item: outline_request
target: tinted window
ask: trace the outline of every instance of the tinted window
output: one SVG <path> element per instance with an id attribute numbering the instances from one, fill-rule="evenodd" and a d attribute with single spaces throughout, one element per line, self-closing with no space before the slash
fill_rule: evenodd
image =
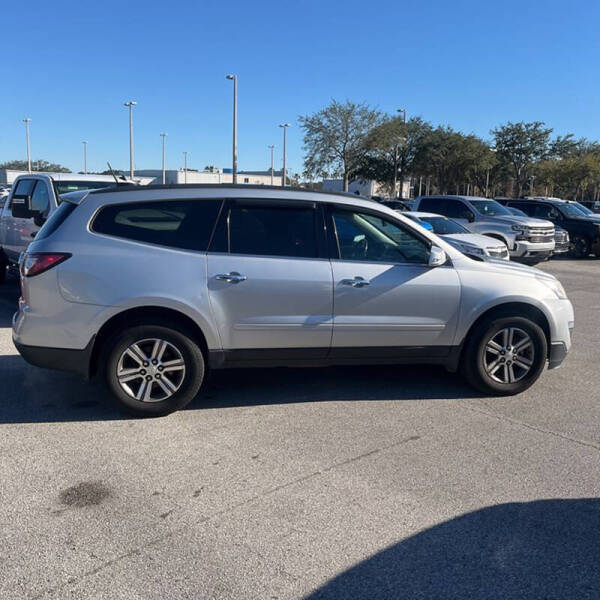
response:
<path id="1" fill-rule="evenodd" d="M 446 209 L 444 215 L 451 218 L 466 219 L 474 218 L 473 212 L 461 201 L 452 199 L 448 199 Z"/>
<path id="2" fill-rule="evenodd" d="M 43 239 L 54 233 L 73 211 L 76 207 L 76 205 L 68 202 L 64 202 L 52 214 L 36 235 L 35 239 L 38 240 Z"/>
<path id="3" fill-rule="evenodd" d="M 191 250 L 206 251 L 222 201 L 218 200 L 175 200 L 173 201 L 160 201 L 140 202 L 108 206 L 102 209 L 92 224 L 92 230 L 96 232 L 138 241 Z"/>
<path id="4" fill-rule="evenodd" d="M 20 179 L 17 183 L 13 196 L 31 196 L 33 189 L 35 185 L 36 181 L 35 179 Z"/>
<path id="5" fill-rule="evenodd" d="M 569 203 L 564 203 L 560 205 L 560 211 L 568 217 L 579 218 L 587 216 L 582 211 L 573 204 Z"/>
<path id="6" fill-rule="evenodd" d="M 557 219 L 561 217 L 558 212 L 553 206 L 548 204 L 537 203 L 533 206 L 533 210 L 528 213 L 530 216 L 542 219 Z"/>
<path id="7" fill-rule="evenodd" d="M 49 209 L 49 196 L 46 184 L 42 181 L 39 181 L 35 187 L 32 197 L 31 204 L 31 209 L 38 212 L 43 213 L 47 213 Z"/>
<path id="8" fill-rule="evenodd" d="M 317 256 L 317 249 L 315 219 L 316 212 L 312 207 L 246 206 L 241 205 L 231 207 L 229 218 L 229 252 L 239 254 L 297 257 L 313 258 Z"/>
<path id="9" fill-rule="evenodd" d="M 397 224 L 373 215 L 346 211 L 340 211 L 333 214 L 337 236 L 340 258 L 344 260 L 352 260 L 372 262 L 413 263 L 423 264 L 428 262 L 429 252 L 429 245 L 407 229 L 403 228 Z"/>
<path id="10" fill-rule="evenodd" d="M 434 198 L 425 198 L 420 201 L 418 209 L 419 211 L 428 212 L 439 214 L 446 214 L 447 204 L 446 199 Z"/>

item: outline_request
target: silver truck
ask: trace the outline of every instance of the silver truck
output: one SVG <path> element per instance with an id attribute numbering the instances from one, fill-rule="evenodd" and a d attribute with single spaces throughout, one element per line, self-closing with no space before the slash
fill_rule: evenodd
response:
<path id="1" fill-rule="evenodd" d="M 86 175 L 71 173 L 32 173 L 18 176 L 13 183 L 9 196 L 4 202 L 0 201 L 0 283 L 5 279 L 7 268 L 17 265 L 20 255 L 24 252 L 48 217 L 56 210 L 60 203 L 60 196 L 69 192 L 115 186 L 114 176 L 98 175 Z"/>
<path id="2" fill-rule="evenodd" d="M 555 247 L 555 229 L 552 222 L 536 218 L 515 216 L 504 206 L 495 200 L 480 197 L 466 196 L 419 196 L 414 203 L 413 210 L 441 214 L 461 223 L 472 232 L 488 236 L 503 241 L 508 248 L 511 259 L 531 265 L 536 264 L 551 257 Z"/>

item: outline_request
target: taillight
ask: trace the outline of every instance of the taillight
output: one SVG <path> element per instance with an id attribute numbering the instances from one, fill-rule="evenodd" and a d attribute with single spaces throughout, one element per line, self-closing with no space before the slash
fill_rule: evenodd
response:
<path id="1" fill-rule="evenodd" d="M 42 273 L 59 264 L 69 258 L 72 255 L 68 253 L 26 253 L 21 262 L 20 272 L 23 277 L 31 277 Z"/>

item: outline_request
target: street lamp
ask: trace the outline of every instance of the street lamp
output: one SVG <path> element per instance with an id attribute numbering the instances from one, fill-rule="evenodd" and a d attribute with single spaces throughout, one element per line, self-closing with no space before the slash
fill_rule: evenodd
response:
<path id="1" fill-rule="evenodd" d="M 82 142 L 83 146 L 84 168 L 84 174 L 87 174 L 87 141 L 84 141 Z"/>
<path id="2" fill-rule="evenodd" d="M 394 148 L 394 171 L 393 184 L 394 196 L 396 197 L 397 176 L 398 166 L 398 144 L 396 144 Z M 403 114 L 403 123 L 406 124 L 406 109 L 397 109 L 397 112 Z M 403 182 L 400 183 L 402 188 Z"/>
<path id="3" fill-rule="evenodd" d="M 279 127 L 283 128 L 283 168 L 282 187 L 286 187 L 286 136 L 287 128 L 291 126 L 289 123 L 284 123 L 279 125 Z"/>
<path id="4" fill-rule="evenodd" d="M 231 74 L 226 75 L 226 79 L 233 81 L 233 146 L 232 169 L 232 180 L 233 184 L 237 184 L 237 75 Z"/>
<path id="5" fill-rule="evenodd" d="M 133 179 L 134 177 L 134 152 L 133 129 L 133 117 L 132 108 L 138 103 L 135 101 L 129 101 L 124 103 L 124 107 L 125 106 L 129 108 L 129 127 L 130 149 L 130 178 Z"/>
<path id="6" fill-rule="evenodd" d="M 162 138 L 162 184 L 165 185 L 166 181 L 165 160 L 165 141 L 167 134 L 168 133 L 161 133 L 160 135 Z"/>
<path id="7" fill-rule="evenodd" d="M 271 186 L 273 186 L 274 182 L 274 151 L 275 145 L 269 145 L 268 147 L 270 150 L 270 155 L 271 161 L 270 166 L 271 182 Z"/>
<path id="8" fill-rule="evenodd" d="M 27 154 L 28 172 L 32 173 L 31 172 L 31 162 L 30 143 L 29 124 L 31 120 L 30 118 L 26 118 L 22 121 L 25 123 L 26 129 L 26 142 Z"/>
<path id="9" fill-rule="evenodd" d="M 187 184 L 187 160 L 188 152 L 186 151 L 183 152 L 184 156 L 184 184 Z"/>

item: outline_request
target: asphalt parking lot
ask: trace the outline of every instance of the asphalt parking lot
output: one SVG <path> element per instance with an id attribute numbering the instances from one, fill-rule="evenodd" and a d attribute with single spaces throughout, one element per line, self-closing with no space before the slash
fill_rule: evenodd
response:
<path id="1" fill-rule="evenodd" d="M 434 367 L 385 367 L 216 372 L 190 408 L 163 419 L 138 420 L 122 416 L 109 402 L 100 384 L 88 385 L 73 376 L 31 368 L 17 355 L 10 338 L 10 322 L 19 289 L 14 280 L 0 290 L 0 598 L 332 598 L 600 598 L 600 260 L 557 260 L 541 266 L 560 277 L 576 309 L 575 346 L 562 369 L 546 373 L 530 391 L 514 398 L 482 398 L 457 377 Z"/>

